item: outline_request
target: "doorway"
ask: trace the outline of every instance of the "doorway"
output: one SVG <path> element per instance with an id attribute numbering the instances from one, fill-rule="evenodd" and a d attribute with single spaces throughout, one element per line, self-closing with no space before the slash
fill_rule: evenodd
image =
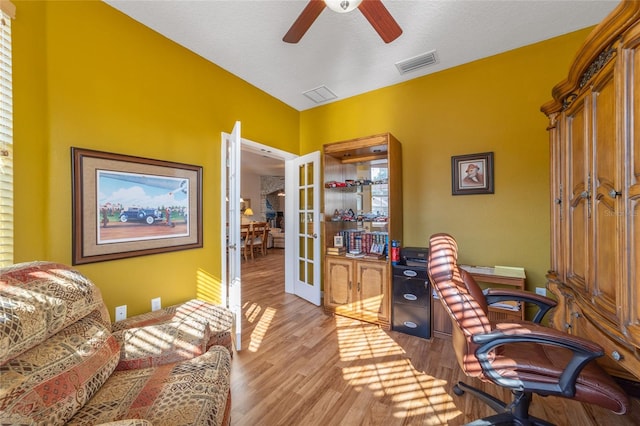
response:
<path id="1" fill-rule="evenodd" d="M 290 196 L 284 196 L 284 222 L 285 292 L 294 294 L 319 306 L 321 301 L 320 264 L 320 213 L 319 209 L 320 167 L 320 153 L 316 152 L 299 156 L 241 138 L 241 122 L 236 122 L 231 133 L 222 133 L 221 184 L 222 205 L 227 206 L 222 209 L 221 259 L 222 269 L 221 280 L 228 293 L 228 304 L 236 315 L 235 332 L 238 350 L 241 346 L 242 286 L 240 255 L 240 216 L 250 216 L 250 220 L 266 218 L 266 203 L 259 189 L 254 198 L 259 202 L 257 212 L 253 210 L 249 196 L 241 194 L 242 182 L 242 157 L 252 154 L 284 162 L 284 192 Z"/>
<path id="2" fill-rule="evenodd" d="M 240 190 L 241 202 L 241 212 L 245 212 L 242 207 L 250 207 L 251 216 L 246 216 L 244 220 L 258 222 L 267 222 L 271 229 L 280 228 L 284 233 L 284 217 L 286 208 L 285 199 L 286 195 L 285 188 L 285 161 L 281 159 L 270 157 L 262 152 L 257 152 L 242 145 L 241 150 L 241 186 Z"/>

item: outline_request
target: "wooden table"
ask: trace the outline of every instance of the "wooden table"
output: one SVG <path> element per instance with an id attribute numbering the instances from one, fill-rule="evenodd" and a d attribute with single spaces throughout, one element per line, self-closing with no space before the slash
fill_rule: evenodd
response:
<path id="1" fill-rule="evenodd" d="M 498 266 L 494 267 L 463 265 L 459 265 L 461 269 L 466 270 L 477 282 L 502 285 L 525 290 L 525 285 L 526 275 L 523 268 Z M 520 305 L 518 310 L 507 309 L 491 306 L 489 308 L 489 318 L 494 321 L 502 321 L 512 319 L 525 319 L 525 311 L 524 307 Z"/>

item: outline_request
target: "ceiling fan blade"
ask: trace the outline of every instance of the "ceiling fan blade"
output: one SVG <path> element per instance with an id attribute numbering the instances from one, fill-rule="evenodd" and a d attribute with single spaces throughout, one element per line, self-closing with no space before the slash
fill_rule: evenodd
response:
<path id="1" fill-rule="evenodd" d="M 361 4 L 358 7 L 361 12 L 370 23 L 386 44 L 389 43 L 397 38 L 402 34 L 402 30 L 385 6 L 382 4 L 381 0 L 363 0 Z"/>
<path id="2" fill-rule="evenodd" d="M 313 23 L 324 9 L 326 5 L 323 0 L 310 0 L 306 7 L 303 10 L 284 37 L 283 36 L 283 41 L 289 43 L 298 43 L 300 40 Z"/>

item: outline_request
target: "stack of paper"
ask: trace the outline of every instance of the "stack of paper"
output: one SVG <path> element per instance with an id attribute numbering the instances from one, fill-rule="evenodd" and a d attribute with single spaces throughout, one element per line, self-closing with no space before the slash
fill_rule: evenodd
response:
<path id="1" fill-rule="evenodd" d="M 496 275 L 509 277 L 520 278 L 526 278 L 524 267 L 497 266 L 495 266 L 494 270 L 494 274 Z"/>
<path id="2" fill-rule="evenodd" d="M 503 302 L 499 302 L 489 305 L 490 307 L 497 308 L 514 311 L 518 311 L 520 310 L 520 306 L 518 302 L 513 302 L 505 301 Z"/>

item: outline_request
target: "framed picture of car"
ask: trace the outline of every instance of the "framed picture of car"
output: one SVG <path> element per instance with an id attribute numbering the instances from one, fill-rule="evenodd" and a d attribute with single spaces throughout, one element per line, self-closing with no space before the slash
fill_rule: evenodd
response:
<path id="1" fill-rule="evenodd" d="M 202 167 L 198 166 L 72 147 L 72 163 L 73 198 L 72 202 L 73 260 L 74 265 L 202 247 Z"/>

